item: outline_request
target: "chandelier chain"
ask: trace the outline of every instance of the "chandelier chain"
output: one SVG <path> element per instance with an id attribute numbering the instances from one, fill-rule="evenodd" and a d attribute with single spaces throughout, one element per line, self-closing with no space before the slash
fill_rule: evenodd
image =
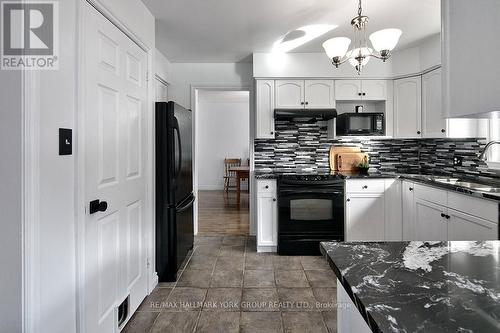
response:
<path id="1" fill-rule="evenodd" d="M 362 7 L 361 0 L 359 0 L 358 11 L 358 16 L 362 16 Z"/>

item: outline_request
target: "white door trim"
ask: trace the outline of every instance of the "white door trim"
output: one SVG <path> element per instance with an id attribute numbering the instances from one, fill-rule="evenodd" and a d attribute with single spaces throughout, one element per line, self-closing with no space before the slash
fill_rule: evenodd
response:
<path id="1" fill-rule="evenodd" d="M 228 83 L 193 83 L 191 86 L 191 91 L 190 102 L 193 115 L 193 140 L 194 146 L 193 171 L 193 191 L 197 197 L 194 206 L 194 234 L 198 234 L 198 193 L 199 189 L 198 180 L 198 165 L 201 164 L 197 162 L 199 156 L 197 139 L 198 127 L 197 112 L 198 92 L 205 90 L 212 91 L 249 91 L 249 118 L 250 134 L 249 141 L 250 163 L 249 196 L 250 197 L 249 204 L 250 221 L 249 232 L 251 235 L 255 235 L 256 231 L 253 195 L 253 178 L 254 162 L 255 116 L 255 111 L 254 103 L 255 99 L 254 94 L 254 87 L 251 85 Z"/>
<path id="2" fill-rule="evenodd" d="M 154 154 L 153 149 L 154 137 L 153 114 L 154 90 L 151 75 L 153 71 L 153 62 L 154 50 L 145 43 L 117 17 L 107 9 L 101 0 L 80 0 L 77 5 L 77 53 L 76 70 L 77 74 L 76 91 L 76 107 L 75 124 L 76 134 L 74 139 L 75 155 L 75 210 L 76 232 L 76 281 L 77 289 L 76 293 L 77 305 L 77 332 L 85 333 L 85 267 L 85 223 L 86 219 L 85 182 L 85 118 L 84 109 L 85 65 L 82 51 L 85 38 L 84 17 L 84 7 L 86 2 L 93 7 L 143 50 L 147 53 L 147 96 L 148 104 L 146 117 L 148 138 L 147 147 L 147 160 L 145 165 L 146 189 L 146 200 L 145 205 L 147 209 L 145 216 L 148 226 L 148 232 L 147 257 L 148 265 L 147 270 L 148 294 L 154 289 L 158 282 L 158 277 L 155 270 L 155 266 L 152 261 L 154 250 L 153 246 L 154 228 L 154 176 L 152 169 Z"/>
<path id="3" fill-rule="evenodd" d="M 22 316 L 22 332 L 33 333 L 40 331 L 41 301 L 40 288 L 40 224 L 40 212 L 39 208 L 40 196 L 40 189 L 39 184 L 40 178 L 39 139 L 40 95 L 39 82 L 40 76 L 38 71 L 22 71 L 22 108 L 23 136 L 22 185 L 22 221 L 23 225 L 22 230 Z"/>

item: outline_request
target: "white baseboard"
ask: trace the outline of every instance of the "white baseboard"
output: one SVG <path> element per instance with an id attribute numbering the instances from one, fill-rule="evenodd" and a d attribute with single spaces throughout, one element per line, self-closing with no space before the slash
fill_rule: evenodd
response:
<path id="1" fill-rule="evenodd" d="M 273 252 L 277 252 L 277 246 L 257 246 L 257 251 L 258 253 Z"/>

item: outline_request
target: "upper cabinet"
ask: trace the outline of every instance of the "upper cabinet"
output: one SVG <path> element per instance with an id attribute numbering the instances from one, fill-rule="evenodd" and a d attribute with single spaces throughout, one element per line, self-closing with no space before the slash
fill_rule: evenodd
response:
<path id="1" fill-rule="evenodd" d="M 274 80 L 256 80 L 256 138 L 275 138 L 274 119 L 275 97 L 275 90 Z"/>
<path id="2" fill-rule="evenodd" d="M 447 121 L 443 118 L 442 109 L 441 69 L 437 69 L 422 75 L 422 135 L 426 138 L 432 138 L 447 137 Z"/>
<path id="3" fill-rule="evenodd" d="M 500 0 L 483 0 L 479 1 L 461 0 L 441 0 L 442 24 L 442 49 L 444 113 L 445 117 L 457 117 L 468 116 L 473 118 L 485 113 L 495 111 L 500 111 L 500 67 L 496 62 L 500 57 L 500 43 L 498 43 L 498 19 L 500 11 Z"/>
<path id="4" fill-rule="evenodd" d="M 305 102 L 306 108 L 313 109 L 332 108 L 335 106 L 334 89 L 334 84 L 333 80 L 306 80 L 304 87 Z"/>
<path id="5" fill-rule="evenodd" d="M 275 80 L 276 104 L 276 108 L 291 109 L 304 108 L 305 103 L 304 98 L 304 80 Z"/>
<path id="6" fill-rule="evenodd" d="M 334 93 L 334 85 L 333 80 L 277 80 L 275 84 L 276 96 L 276 108 L 283 109 L 298 109 L 302 108 L 311 109 L 334 108 L 335 104 Z"/>
<path id="7" fill-rule="evenodd" d="M 362 80 L 362 100 L 387 100 L 387 80 Z"/>
<path id="8" fill-rule="evenodd" d="M 361 80 L 335 80 L 335 90 L 336 100 L 357 100 L 361 99 Z"/>
<path id="9" fill-rule="evenodd" d="M 419 76 L 394 80 L 394 133 L 396 138 L 408 138 L 421 137 L 421 77 Z"/>
<path id="10" fill-rule="evenodd" d="M 336 80 L 335 83 L 335 96 L 336 100 L 345 100 L 349 101 L 368 100 L 374 101 L 379 100 L 387 100 L 387 80 Z"/>

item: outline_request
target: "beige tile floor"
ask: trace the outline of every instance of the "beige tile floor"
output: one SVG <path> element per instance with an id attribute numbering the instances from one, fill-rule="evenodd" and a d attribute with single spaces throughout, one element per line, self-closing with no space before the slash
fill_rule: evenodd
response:
<path id="1" fill-rule="evenodd" d="M 195 247 L 176 283 L 162 283 L 146 298 L 123 331 L 127 333 L 138 332 L 260 332 L 336 332 L 336 278 L 323 257 L 292 257 L 256 253 L 255 238 L 243 236 L 201 236 L 195 238 Z"/>

